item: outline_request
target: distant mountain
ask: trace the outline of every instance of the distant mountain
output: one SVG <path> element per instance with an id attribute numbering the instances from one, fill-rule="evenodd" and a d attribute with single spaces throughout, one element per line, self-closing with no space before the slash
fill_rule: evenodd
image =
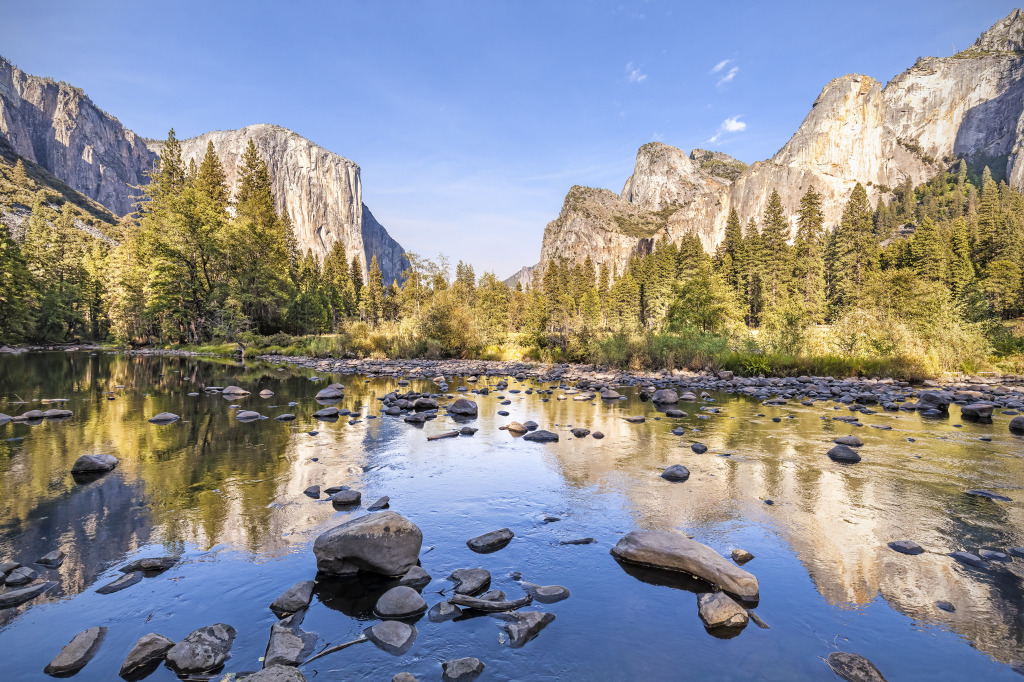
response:
<path id="1" fill-rule="evenodd" d="M 147 182 L 146 172 L 152 168 L 161 143 L 144 139 L 122 125 L 117 119 L 98 108 L 80 88 L 46 78 L 29 75 L 0 57 L 0 135 L 20 157 L 39 166 L 76 191 L 120 216 L 133 212 L 139 186 Z M 184 158 L 200 161 L 211 139 L 226 169 L 230 188 L 234 185 L 238 157 L 251 136 L 267 163 L 274 186 L 278 210 L 289 213 L 299 248 L 322 256 L 339 240 L 343 242 L 350 258 L 355 254 L 363 261 L 364 273 L 372 257 L 377 256 L 386 284 L 400 277 L 407 264 L 402 248 L 373 217 L 362 201 L 360 166 L 282 127 L 256 124 L 236 131 L 214 131 L 183 142 Z"/>
<path id="2" fill-rule="evenodd" d="M 589 255 L 596 266 L 605 263 L 622 272 L 631 255 L 648 250 L 663 237 L 674 241 L 695 233 L 709 253 L 722 241 L 727 216 L 735 208 L 744 226 L 751 217 L 760 220 L 772 189 L 777 190 L 793 224 L 800 199 L 811 184 L 821 193 L 827 226 L 834 227 L 856 182 L 863 183 L 874 203 L 907 179 L 918 185 L 961 157 L 977 169 L 986 165 L 1014 186 L 1024 188 L 1024 48 L 1024 13 L 1017 8 L 978 39 L 972 47 L 949 58 L 923 58 L 885 85 L 865 75 L 844 75 L 826 85 L 796 133 L 773 158 L 747 166 L 723 154 L 695 149 L 692 154 L 661 143 L 649 143 L 638 150 L 634 171 L 620 193 L 576 186 L 568 192 L 559 216 L 546 226 L 536 276 L 550 259 L 561 256 L 580 263 Z"/>

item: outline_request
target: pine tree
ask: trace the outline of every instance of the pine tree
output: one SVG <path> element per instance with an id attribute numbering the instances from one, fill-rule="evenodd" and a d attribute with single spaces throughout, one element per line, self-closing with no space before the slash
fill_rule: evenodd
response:
<path id="1" fill-rule="evenodd" d="M 982 268 L 997 257 L 997 244 L 999 228 L 999 206 L 998 187 L 992 177 L 990 169 L 986 166 L 983 171 L 976 227 L 974 259 Z"/>
<path id="2" fill-rule="evenodd" d="M 794 247 L 794 264 L 793 277 L 798 297 L 811 321 L 820 323 L 824 320 L 825 304 L 824 237 L 824 214 L 821 207 L 821 197 L 812 185 L 807 190 L 801 199 L 797 220 L 798 227 Z"/>
<path id="3" fill-rule="evenodd" d="M 214 147 L 213 142 L 209 141 L 205 155 L 199 167 L 194 185 L 196 189 L 210 200 L 213 205 L 225 211 L 229 202 L 229 198 L 224 169 Z"/>
<path id="4" fill-rule="evenodd" d="M 830 265 L 837 270 L 832 290 L 833 298 L 830 302 L 830 307 L 835 311 L 856 303 L 859 288 L 863 285 L 869 274 L 877 270 L 880 250 L 875 234 L 871 207 L 864 187 L 858 181 L 844 209 L 840 225 L 835 234 L 835 262 Z"/>
<path id="5" fill-rule="evenodd" d="M 938 230 L 931 218 L 926 216 L 921 221 L 911 241 L 911 252 L 914 263 L 914 267 L 919 276 L 932 281 L 945 281 L 945 260 L 944 247 Z"/>
<path id="6" fill-rule="evenodd" d="M 970 257 L 970 249 L 965 220 L 961 217 L 957 217 L 950 230 L 949 241 L 950 257 L 948 273 L 948 285 L 953 294 L 958 297 L 964 294 L 974 279 L 975 275 L 974 267 Z"/>
<path id="7" fill-rule="evenodd" d="M 366 292 L 361 296 L 360 305 L 363 314 L 363 319 L 372 326 L 376 326 L 382 318 L 384 303 L 384 290 L 381 272 L 375 254 L 371 259 L 366 283 L 361 291 Z"/>
<path id="8" fill-rule="evenodd" d="M 716 257 L 720 270 L 728 284 L 737 292 L 741 291 L 744 278 L 744 252 L 743 229 L 736 209 L 731 208 L 726 224 L 724 238 L 717 251 Z"/>
<path id="9" fill-rule="evenodd" d="M 29 338 L 34 321 L 31 308 L 33 283 L 24 256 L 19 247 L 11 237 L 7 225 L 0 221 L 0 338 L 4 341 L 21 341 Z"/>
<path id="10" fill-rule="evenodd" d="M 765 209 L 764 220 L 761 226 L 761 235 L 766 298 L 765 303 L 769 305 L 775 305 L 785 296 L 792 269 L 788 243 L 790 228 L 781 199 L 777 191 L 773 189 Z"/>
<path id="11" fill-rule="evenodd" d="M 162 146 L 153 170 L 148 173 L 150 181 L 144 189 L 144 198 L 158 201 L 178 196 L 186 184 L 186 169 L 182 160 L 180 141 L 176 138 L 174 128 L 169 131 L 167 139 Z"/>
<path id="12" fill-rule="evenodd" d="M 356 293 L 354 303 L 357 309 L 361 301 L 361 297 L 364 285 L 362 265 L 357 255 L 353 255 L 350 266 L 350 278 L 353 288 Z"/>
<path id="13" fill-rule="evenodd" d="M 745 233 L 744 240 L 745 263 L 746 269 L 745 276 L 746 290 L 742 300 L 747 326 L 756 326 L 759 321 L 764 299 L 764 250 L 760 231 L 755 220 L 751 218 L 748 223 Z"/>
<path id="14" fill-rule="evenodd" d="M 29 180 L 23 160 L 19 157 L 16 163 L 13 171 L 12 180 L 17 189 L 31 189 L 31 184 Z"/>

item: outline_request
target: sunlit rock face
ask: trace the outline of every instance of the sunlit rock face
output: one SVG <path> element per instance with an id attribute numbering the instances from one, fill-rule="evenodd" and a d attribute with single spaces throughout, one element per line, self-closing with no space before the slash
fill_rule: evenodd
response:
<path id="1" fill-rule="evenodd" d="M 640 148 L 634 169 L 619 198 L 603 190 L 572 187 L 558 218 L 545 227 L 540 264 L 532 279 L 537 282 L 548 259 L 561 256 L 580 263 L 589 255 L 595 264 L 607 263 L 622 272 L 632 254 L 643 253 L 662 237 L 677 242 L 686 234 L 696 234 L 709 252 L 721 242 L 729 212 L 735 208 L 742 223 L 761 218 L 772 190 L 777 190 L 793 225 L 802 195 L 812 184 L 821 195 L 827 227 L 839 223 L 843 207 L 857 181 L 864 184 L 873 203 L 905 180 L 921 184 L 961 156 L 978 165 L 987 165 L 1017 187 L 1024 187 L 1024 162 L 1019 158 L 1024 135 L 1024 14 L 1017 9 L 980 37 L 972 47 L 950 58 L 923 58 L 885 85 L 868 76 L 850 74 L 828 82 L 798 130 L 778 153 L 745 169 L 733 182 L 704 171 L 696 160 L 709 158 L 703 149 L 691 159 L 681 150 L 654 142 Z"/>
<path id="2" fill-rule="evenodd" d="M 143 139 L 96 106 L 80 88 L 27 74 L 0 57 L 0 133 L 22 157 L 34 161 L 74 189 L 120 215 L 131 214 L 156 159 L 162 143 Z M 211 140 L 225 169 L 230 190 L 234 192 L 239 160 L 251 137 L 265 160 L 274 186 L 277 211 L 289 214 L 299 248 L 323 257 L 337 241 L 344 243 L 349 259 L 357 255 L 365 270 L 376 255 L 385 284 L 399 278 L 407 265 L 403 250 L 363 203 L 360 169 L 356 163 L 319 146 L 292 131 L 277 126 L 262 124 L 231 131 L 214 131 L 183 142 L 183 161 L 200 163 Z"/>

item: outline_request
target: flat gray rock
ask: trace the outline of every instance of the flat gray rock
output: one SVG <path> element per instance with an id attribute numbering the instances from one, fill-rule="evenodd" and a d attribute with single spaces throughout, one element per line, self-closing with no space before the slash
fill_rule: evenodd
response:
<path id="1" fill-rule="evenodd" d="M 414 566 L 399 580 L 399 585 L 412 587 L 415 589 L 420 590 L 430 583 L 431 577 L 421 566 Z"/>
<path id="2" fill-rule="evenodd" d="M 248 682 L 306 682 L 307 678 L 297 668 L 284 665 L 274 665 L 265 668 L 244 678 Z"/>
<path id="3" fill-rule="evenodd" d="M 390 499 L 388 496 L 383 496 L 377 500 L 367 507 L 367 511 L 379 511 L 388 508 Z"/>
<path id="4" fill-rule="evenodd" d="M 134 560 L 123 566 L 118 569 L 123 572 L 143 571 L 147 573 L 157 573 L 165 571 L 174 566 L 180 561 L 180 556 L 162 556 L 160 557 L 146 557 Z"/>
<path id="5" fill-rule="evenodd" d="M 461 609 L 447 601 L 441 601 L 429 609 L 428 614 L 428 619 L 432 622 L 442 622 L 454 619 L 462 615 Z"/>
<path id="6" fill-rule="evenodd" d="M 479 553 L 487 553 L 496 551 L 505 547 L 514 537 L 514 533 L 508 528 L 503 528 L 498 530 L 492 531 L 470 539 L 466 544 L 472 550 Z"/>
<path id="7" fill-rule="evenodd" d="M 147 420 L 151 423 L 159 425 L 166 425 L 174 422 L 180 419 L 180 416 L 169 412 L 162 412 Z"/>
<path id="8" fill-rule="evenodd" d="M 167 652 L 174 646 L 175 642 L 164 636 L 154 633 L 150 633 L 137 640 L 123 663 L 119 673 L 122 678 L 132 678 L 141 677 L 150 667 L 155 668 L 164 658 Z"/>
<path id="9" fill-rule="evenodd" d="M 391 620 L 375 624 L 365 629 L 364 634 L 379 648 L 393 655 L 399 656 L 407 652 L 415 642 L 417 635 L 417 630 L 414 626 L 398 621 Z"/>
<path id="10" fill-rule="evenodd" d="M 453 659 L 442 663 L 443 673 L 442 678 L 443 682 L 470 682 L 478 677 L 483 672 L 485 665 L 479 659 L 468 657 L 467 658 Z"/>
<path id="11" fill-rule="evenodd" d="M 332 505 L 339 507 L 348 507 L 360 504 L 361 500 L 361 494 L 359 491 L 351 490 L 344 490 L 338 492 L 331 496 Z"/>
<path id="12" fill-rule="evenodd" d="M 393 676 L 391 682 L 419 682 L 418 678 L 407 672 L 401 672 Z"/>
<path id="13" fill-rule="evenodd" d="M 19 589 L 12 590 L 8 590 L 0 594 L 0 609 L 16 607 L 41 595 L 57 586 L 57 582 L 49 581 L 43 583 L 39 583 Z"/>
<path id="14" fill-rule="evenodd" d="M 455 605 L 488 613 L 492 613 L 516 610 L 532 603 L 533 599 L 530 595 L 514 600 L 509 600 L 499 601 L 483 599 L 460 594 L 454 594 L 449 601 Z"/>
<path id="15" fill-rule="evenodd" d="M 235 416 L 236 420 L 244 422 L 250 422 L 258 420 L 262 418 L 262 416 L 259 412 L 253 411 L 240 411 Z"/>
<path id="16" fill-rule="evenodd" d="M 378 600 L 373 611 L 380 617 L 387 619 L 398 619 L 411 617 L 423 613 L 427 608 L 427 604 L 416 590 L 407 586 L 397 586 L 384 593 Z"/>
<path id="17" fill-rule="evenodd" d="M 332 575 L 348 575 L 363 570 L 395 577 L 402 576 L 417 564 L 422 541 L 422 533 L 417 526 L 396 512 L 388 510 L 353 519 L 321 534 L 314 542 L 314 553 L 316 557 L 318 570 Z"/>
<path id="18" fill-rule="evenodd" d="M 747 625 L 749 618 L 746 610 L 733 599 L 723 592 L 705 593 L 698 595 L 698 612 L 706 627 L 710 629 L 721 627 L 736 628 L 741 628 Z"/>
<path id="19" fill-rule="evenodd" d="M 89 474 L 106 472 L 110 471 L 116 467 L 118 463 L 117 458 L 111 455 L 105 454 L 99 454 L 95 455 L 84 455 L 78 458 L 73 465 L 72 470 L 72 474 Z"/>
<path id="20" fill-rule="evenodd" d="M 524 591 L 537 601 L 546 604 L 555 603 L 569 598 L 570 592 L 567 588 L 557 585 L 551 585 L 543 586 L 523 581 L 520 584 Z"/>
<path id="21" fill-rule="evenodd" d="M 288 625 L 283 622 L 279 622 L 272 625 L 271 632 L 264 658 L 264 668 L 276 665 L 297 666 L 308 658 L 312 653 L 318 639 L 318 635 L 303 630 L 297 626 Z"/>
<path id="22" fill-rule="evenodd" d="M 95 591 L 99 594 L 112 594 L 132 586 L 142 581 L 143 577 L 143 572 L 139 571 L 134 571 L 125 574 L 113 581 L 107 584 L 102 586 Z"/>
<path id="23" fill-rule="evenodd" d="M 311 580 L 305 580 L 297 583 L 291 587 L 271 603 L 269 608 L 280 618 L 294 613 L 308 606 L 312 599 L 315 582 Z"/>
<path id="24" fill-rule="evenodd" d="M 84 667 L 96 654 L 106 636 L 108 629 L 104 627 L 93 627 L 78 633 L 44 669 L 44 673 L 55 676 L 64 676 L 76 672 Z"/>
<path id="25" fill-rule="evenodd" d="M 653 567 L 684 572 L 719 586 L 727 592 L 747 601 L 758 600 L 759 590 L 757 578 L 727 560 L 712 549 L 679 533 L 668 531 L 632 531 L 619 540 L 610 553 L 618 559 Z"/>
<path id="26" fill-rule="evenodd" d="M 859 447 L 863 445 L 861 439 L 853 435 L 839 436 L 833 440 L 834 443 L 844 445 L 850 447 Z"/>
<path id="27" fill-rule="evenodd" d="M 555 433 L 545 430 L 537 430 L 525 434 L 522 438 L 527 441 L 538 442 L 556 442 L 559 440 L 559 436 Z"/>
<path id="28" fill-rule="evenodd" d="M 548 625 L 555 620 L 555 614 L 532 611 L 492 614 L 503 622 L 499 625 L 509 635 L 509 645 L 513 648 L 519 648 L 534 638 Z"/>
<path id="29" fill-rule="evenodd" d="M 40 558 L 34 563 L 50 568 L 57 568 L 61 566 L 66 557 L 65 553 L 59 550 L 55 550 Z"/>
<path id="30" fill-rule="evenodd" d="M 167 653 L 166 657 L 168 665 L 172 670 L 180 675 L 213 671 L 223 665 L 230 656 L 230 650 L 236 635 L 234 628 L 221 622 L 194 631 L 172 647 Z"/>
<path id="31" fill-rule="evenodd" d="M 28 584 L 40 576 L 38 573 L 32 569 L 26 566 L 21 566 L 8 573 L 5 580 L 5 584 L 11 586 L 19 586 Z"/>
<path id="32" fill-rule="evenodd" d="M 885 678 L 877 668 L 865 658 L 856 654 L 845 652 L 834 652 L 827 657 L 827 662 L 830 667 L 839 677 L 850 682 L 886 682 Z"/>
<path id="33" fill-rule="evenodd" d="M 924 552 L 923 548 L 915 542 L 903 540 L 905 541 L 895 541 L 887 543 L 889 548 L 900 553 L 910 555 L 918 555 Z"/>

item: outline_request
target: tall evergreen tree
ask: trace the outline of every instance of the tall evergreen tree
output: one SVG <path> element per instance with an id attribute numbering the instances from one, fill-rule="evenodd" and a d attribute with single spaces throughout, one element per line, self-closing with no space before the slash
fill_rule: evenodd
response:
<path id="1" fill-rule="evenodd" d="M 780 196 L 777 191 L 773 189 L 766 207 L 761 232 L 765 301 L 766 305 L 775 305 L 786 296 L 786 292 L 792 268 L 790 258 L 788 241 L 790 234 L 790 228 Z"/>
<path id="2" fill-rule="evenodd" d="M 814 321 L 819 323 L 824 320 L 825 304 L 824 237 L 824 215 L 821 205 L 821 197 L 811 184 L 801 199 L 797 222 L 798 227 L 794 247 L 794 281 L 798 296 L 808 316 Z"/>

